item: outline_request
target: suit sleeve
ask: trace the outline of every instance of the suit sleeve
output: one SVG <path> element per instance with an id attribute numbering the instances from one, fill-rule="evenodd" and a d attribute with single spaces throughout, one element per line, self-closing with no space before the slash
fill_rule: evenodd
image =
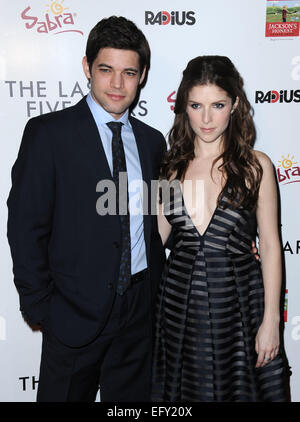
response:
<path id="1" fill-rule="evenodd" d="M 20 297 L 20 309 L 25 319 L 31 324 L 41 323 L 47 312 L 52 287 L 48 255 L 48 246 L 51 233 L 55 194 L 55 175 L 53 157 L 51 149 L 51 137 L 40 118 L 34 118 L 28 122 L 25 128 L 19 152 L 17 159 L 12 169 L 12 186 L 7 203 L 8 207 L 8 221 L 7 234 L 13 262 L 14 281 Z"/>
<path id="2" fill-rule="evenodd" d="M 174 242 L 174 237 L 173 228 L 167 240 L 164 245 L 164 248 L 167 249 L 172 250 Z M 167 149 L 167 145 L 165 139 L 162 134 L 161 145 L 160 156 L 162 161 L 164 155 Z"/>
<path id="3" fill-rule="evenodd" d="M 166 141 L 163 135 L 159 132 L 159 145 L 158 154 L 156 159 L 157 167 L 157 175 L 159 176 L 160 171 L 160 167 L 165 153 L 167 149 L 167 146 Z"/>

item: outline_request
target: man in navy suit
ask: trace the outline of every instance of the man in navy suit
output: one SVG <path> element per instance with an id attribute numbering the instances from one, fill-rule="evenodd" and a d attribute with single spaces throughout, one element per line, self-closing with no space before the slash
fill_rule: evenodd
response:
<path id="1" fill-rule="evenodd" d="M 94 401 L 100 383 L 101 401 L 149 401 L 153 300 L 165 257 L 164 251 L 157 227 L 156 215 L 151 215 L 151 180 L 157 180 L 160 162 L 166 146 L 163 135 L 153 128 L 132 117 L 129 111 L 147 77 L 150 61 L 150 50 L 144 35 L 132 22 L 122 17 L 114 16 L 100 21 L 90 33 L 82 66 L 91 86 L 90 93 L 74 106 L 67 109 L 33 118 L 26 125 L 18 156 L 12 170 L 12 186 L 8 200 L 8 235 L 13 261 L 14 280 L 20 297 L 20 310 L 30 325 L 40 324 L 43 334 L 42 356 L 37 401 Z M 142 213 L 129 212 L 124 220 L 121 215 L 100 213 L 96 205 L 101 195 L 97 187 L 100 182 L 106 180 L 114 183 L 125 167 L 128 187 L 132 181 L 142 180 L 149 190 L 137 192 L 125 191 L 126 206 L 133 194 L 150 207 Z"/>

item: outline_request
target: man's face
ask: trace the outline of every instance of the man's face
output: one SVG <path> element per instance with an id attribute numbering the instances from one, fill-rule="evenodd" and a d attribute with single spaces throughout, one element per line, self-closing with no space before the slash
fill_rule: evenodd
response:
<path id="1" fill-rule="evenodd" d="M 119 119 L 131 105 L 135 98 L 138 87 L 143 81 L 145 74 L 145 69 L 140 74 L 139 61 L 139 55 L 135 51 L 112 48 L 101 48 L 93 64 L 90 72 L 86 57 L 83 58 L 83 67 L 86 77 L 90 79 L 91 87 L 91 94 L 94 100 L 116 119 Z"/>

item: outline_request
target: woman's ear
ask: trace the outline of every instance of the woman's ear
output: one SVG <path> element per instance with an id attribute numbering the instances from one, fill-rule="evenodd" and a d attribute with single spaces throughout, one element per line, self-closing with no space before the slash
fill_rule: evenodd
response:
<path id="1" fill-rule="evenodd" d="M 235 103 L 234 103 L 232 107 L 231 114 L 233 114 L 239 103 L 239 97 L 236 97 Z"/>

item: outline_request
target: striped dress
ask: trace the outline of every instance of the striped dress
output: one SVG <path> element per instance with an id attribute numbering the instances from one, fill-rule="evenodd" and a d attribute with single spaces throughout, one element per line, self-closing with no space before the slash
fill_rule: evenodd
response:
<path id="1" fill-rule="evenodd" d="M 157 304 L 153 364 L 152 401 L 179 402 L 184 401 L 207 402 L 241 402 L 288 401 L 286 366 L 281 350 L 276 358 L 264 367 L 255 369 L 257 357 L 255 350 L 255 337 L 263 316 L 264 304 L 264 292 L 260 264 L 255 258 L 251 250 L 251 241 L 255 238 L 256 228 L 255 213 L 241 208 L 236 210 L 223 207 L 227 199 L 225 190 L 204 234 L 200 235 L 188 214 L 184 202 L 181 189 L 175 189 L 168 202 L 164 204 L 164 214 L 173 228 L 174 238 L 174 246 L 168 258 L 160 284 Z"/>

